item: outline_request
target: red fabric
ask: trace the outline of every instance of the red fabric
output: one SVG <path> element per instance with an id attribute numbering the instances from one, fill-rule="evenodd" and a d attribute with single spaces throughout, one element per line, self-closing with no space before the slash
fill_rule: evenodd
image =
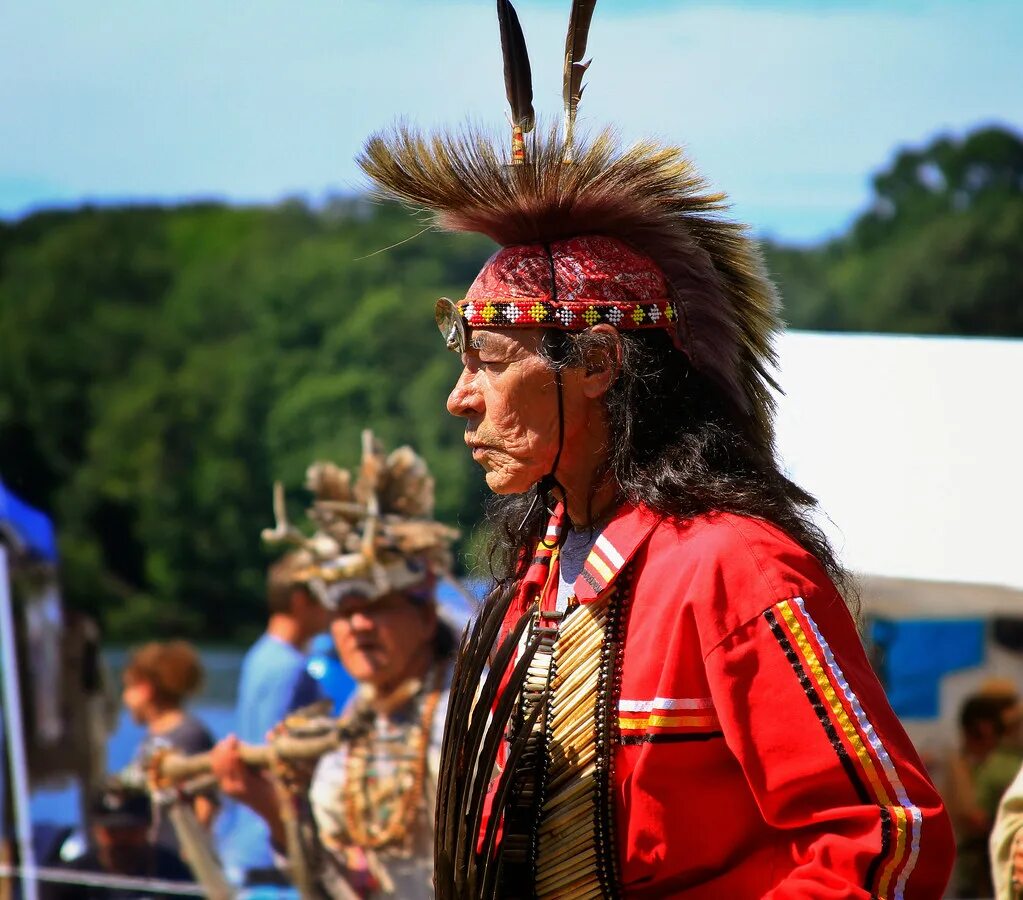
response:
<path id="1" fill-rule="evenodd" d="M 871 670 L 847 607 L 816 560 L 773 526 L 748 518 L 718 513 L 683 524 L 663 523 L 644 510 L 625 508 L 604 530 L 596 569 L 616 575 L 622 564 L 634 558 L 634 594 L 623 658 L 621 698 L 622 739 L 614 761 L 618 848 L 625 897 L 639 898 L 816 900 L 871 897 L 940 898 L 953 863 L 953 835 L 940 799 Z M 577 596 L 586 603 L 605 587 L 585 571 L 576 584 Z M 557 580 L 550 578 L 543 606 L 554 603 Z"/>
<path id="2" fill-rule="evenodd" d="M 543 244 L 520 245 L 503 248 L 491 257 L 468 290 L 466 299 L 472 301 L 526 299 L 566 302 L 579 301 L 611 303 L 648 302 L 667 298 L 668 292 L 666 280 L 653 261 L 617 239 L 599 236 L 584 236 L 550 243 L 550 257 Z M 551 258 L 555 275 L 556 297 L 551 286 Z"/>

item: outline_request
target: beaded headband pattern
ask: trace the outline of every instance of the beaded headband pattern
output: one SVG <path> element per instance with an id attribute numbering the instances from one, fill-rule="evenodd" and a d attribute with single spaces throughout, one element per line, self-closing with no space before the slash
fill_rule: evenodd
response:
<path id="1" fill-rule="evenodd" d="M 619 329 L 664 328 L 674 332 L 675 310 L 669 297 L 667 281 L 652 260 L 612 237 L 586 236 L 546 244 L 509 246 L 492 255 L 457 307 L 467 324 L 473 327 L 550 327 L 576 331 L 605 321 Z"/>

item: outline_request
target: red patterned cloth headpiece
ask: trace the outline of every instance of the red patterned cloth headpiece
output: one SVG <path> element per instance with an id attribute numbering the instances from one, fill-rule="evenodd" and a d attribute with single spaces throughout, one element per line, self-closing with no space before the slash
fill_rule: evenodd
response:
<path id="1" fill-rule="evenodd" d="M 663 328 L 675 333 L 676 312 L 669 297 L 668 282 L 653 260 L 614 237 L 584 236 L 545 244 L 530 244 L 505 247 L 491 257 L 456 307 L 468 326 L 485 328 L 538 327 L 579 330 L 606 322 L 620 329 Z"/>

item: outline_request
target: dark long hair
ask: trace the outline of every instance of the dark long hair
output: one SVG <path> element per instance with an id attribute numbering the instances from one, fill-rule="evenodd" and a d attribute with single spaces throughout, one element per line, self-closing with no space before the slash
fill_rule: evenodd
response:
<path id="1" fill-rule="evenodd" d="M 854 586 L 826 538 L 810 516 L 817 501 L 782 473 L 771 438 L 764 438 L 750 417 L 735 408 L 720 389 L 696 370 L 663 332 L 602 334 L 590 332 L 572 334 L 546 330 L 541 351 L 555 370 L 583 364 L 593 350 L 609 351 L 609 342 L 621 342 L 620 371 L 605 398 L 609 433 L 612 437 L 604 476 L 616 483 L 621 500 L 645 506 L 671 519 L 683 521 L 704 513 L 727 512 L 758 518 L 777 526 L 817 559 L 856 611 Z M 540 486 L 523 495 L 493 497 L 486 512 L 493 536 L 489 555 L 491 573 L 500 587 L 520 577 L 545 529 L 551 499 Z"/>

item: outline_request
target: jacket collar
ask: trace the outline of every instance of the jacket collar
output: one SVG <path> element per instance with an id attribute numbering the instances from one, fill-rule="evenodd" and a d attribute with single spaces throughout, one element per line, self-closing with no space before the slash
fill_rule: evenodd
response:
<path id="1" fill-rule="evenodd" d="M 580 574 L 574 583 L 574 592 L 580 603 L 590 602 L 612 585 L 620 572 L 632 558 L 662 518 L 643 506 L 635 506 L 627 503 L 621 505 L 607 524 L 600 532 Z"/>
<path id="2" fill-rule="evenodd" d="M 592 601 L 613 584 L 619 573 L 633 557 L 662 517 L 641 506 L 622 504 L 601 530 L 573 587 L 576 598 L 581 604 Z M 560 546 L 566 518 L 563 503 L 558 503 L 550 519 L 544 537 L 538 545 L 527 571 L 518 588 L 515 606 L 519 613 L 524 612 L 534 600 L 542 594 L 550 576 L 551 564 Z"/>

